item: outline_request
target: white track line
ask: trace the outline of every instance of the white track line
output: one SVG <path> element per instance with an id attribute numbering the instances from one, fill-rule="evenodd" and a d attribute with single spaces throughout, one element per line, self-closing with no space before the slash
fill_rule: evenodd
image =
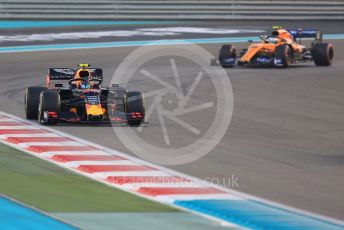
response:
<path id="1" fill-rule="evenodd" d="M 136 177 L 153 176 L 162 177 L 173 176 L 173 175 L 163 172 L 157 170 L 154 170 L 150 171 L 132 171 L 114 172 L 102 172 L 94 173 L 93 175 L 97 177 L 103 178 L 112 177 L 110 176 L 117 177 Z"/>
<path id="2" fill-rule="evenodd" d="M 10 118 L 6 117 L 0 117 L 0 122 L 6 121 L 11 122 L 15 121 L 14 120 Z"/>
<path id="3" fill-rule="evenodd" d="M 236 200 L 247 200 L 240 197 L 231 195 L 229 194 L 218 194 L 206 195 L 201 194 L 197 195 L 164 195 L 156 196 L 156 198 L 164 202 L 168 202 L 171 203 L 175 201 L 176 200 L 191 200 L 195 199 L 200 200 L 217 199 Z"/>
<path id="4" fill-rule="evenodd" d="M 171 188 L 206 188 L 206 187 L 199 184 L 193 183 L 174 183 L 170 182 L 172 183 L 129 183 L 121 185 L 120 186 L 127 188 L 131 190 L 137 190 L 143 187 L 162 188 L 166 187 Z M 195 198 L 194 196 L 193 199 Z"/>
<path id="5" fill-rule="evenodd" d="M 69 142 L 26 142 L 16 144 L 25 148 L 32 146 L 64 146 L 86 146 L 77 142 L 71 141 L 67 141 Z"/>
<path id="6" fill-rule="evenodd" d="M 9 138 L 11 137 L 15 138 L 20 137 L 44 137 L 42 138 L 47 137 L 60 137 L 62 136 L 52 133 L 38 133 L 36 134 L 6 134 L 0 135 L 0 138 L 3 139 Z"/>
<path id="7" fill-rule="evenodd" d="M 116 161 L 72 161 L 64 163 L 66 165 L 70 167 L 75 167 L 75 168 L 81 165 L 140 165 L 136 163 L 131 161 L 125 160 L 118 160 Z"/>
<path id="8" fill-rule="evenodd" d="M 112 155 L 103 151 L 96 151 L 98 150 L 93 151 L 89 150 L 91 151 L 55 151 L 40 153 L 39 155 L 46 158 L 50 158 L 54 156 L 55 155 L 91 155 L 108 156 L 112 156 Z"/>
<path id="9" fill-rule="evenodd" d="M 23 125 L 19 126 L 0 126 L 0 130 L 16 130 L 20 129 L 19 130 L 23 129 L 24 130 L 39 129 L 39 127 L 36 127 L 28 125 Z"/>

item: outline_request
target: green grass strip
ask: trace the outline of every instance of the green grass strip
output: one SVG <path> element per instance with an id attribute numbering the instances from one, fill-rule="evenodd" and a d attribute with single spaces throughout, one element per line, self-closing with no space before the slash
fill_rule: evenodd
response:
<path id="1" fill-rule="evenodd" d="M 0 193 L 7 195 L 25 203 L 48 212 L 153 212 L 176 211 L 176 209 L 151 201 L 133 195 L 81 176 L 43 160 L 17 150 L 0 143 Z"/>

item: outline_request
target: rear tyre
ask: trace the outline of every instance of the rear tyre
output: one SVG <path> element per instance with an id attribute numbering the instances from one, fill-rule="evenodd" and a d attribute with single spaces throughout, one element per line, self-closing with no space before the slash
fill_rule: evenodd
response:
<path id="1" fill-rule="evenodd" d="M 126 108 L 128 124 L 131 126 L 139 126 L 142 122 L 144 120 L 145 114 L 145 110 L 143 96 L 141 92 L 135 91 L 130 91 L 132 92 L 127 92 L 126 97 Z"/>
<path id="2" fill-rule="evenodd" d="M 326 43 L 319 43 L 315 44 L 312 50 L 312 54 L 314 62 L 316 66 L 329 66 L 332 64 L 334 55 L 334 50 L 332 44 Z"/>
<path id="3" fill-rule="evenodd" d="M 220 48 L 218 59 L 220 63 L 223 68 L 233 68 L 235 63 L 236 57 L 236 51 L 234 47 L 235 46 L 229 45 L 222 45 L 221 50 Z M 225 61 L 229 59 L 234 59 L 234 60 L 231 64 Z"/>
<path id="4" fill-rule="evenodd" d="M 290 65 L 291 59 L 291 50 L 289 46 L 284 44 L 284 45 L 277 46 L 275 51 L 274 58 L 276 59 L 280 59 L 282 62 L 279 64 L 276 65 L 279 67 L 286 68 Z"/>
<path id="5" fill-rule="evenodd" d="M 37 119 L 38 117 L 38 111 L 40 96 L 41 92 L 42 92 L 48 89 L 45 87 L 28 87 L 25 92 L 24 98 L 25 110 L 25 114 L 27 119 Z"/>
<path id="6" fill-rule="evenodd" d="M 58 92 L 50 90 L 46 90 L 48 91 L 43 91 L 40 96 L 39 110 L 38 114 L 38 118 L 39 122 L 43 125 L 52 125 L 57 123 L 57 120 L 52 118 L 47 114 L 48 112 L 53 113 L 57 116 L 59 112 L 60 108 L 60 96 Z"/>

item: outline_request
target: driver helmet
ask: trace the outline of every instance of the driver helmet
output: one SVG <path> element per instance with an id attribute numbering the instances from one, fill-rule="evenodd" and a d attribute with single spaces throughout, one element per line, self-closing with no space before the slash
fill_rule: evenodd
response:
<path id="1" fill-rule="evenodd" d="M 271 34 L 272 37 L 277 38 L 278 38 L 279 34 L 279 31 L 277 30 L 273 30 Z"/>
<path id="2" fill-rule="evenodd" d="M 88 81 L 89 78 L 91 74 L 89 70 L 88 71 L 85 67 L 81 67 L 83 68 L 78 69 L 75 74 L 74 79 L 83 79 L 83 81 L 76 81 L 75 84 L 77 88 L 84 89 L 89 89 L 90 87 Z"/>
<path id="3" fill-rule="evenodd" d="M 89 89 L 90 87 L 90 85 L 86 84 L 81 84 L 80 87 L 80 89 Z"/>
<path id="4" fill-rule="evenodd" d="M 286 30 L 281 28 L 277 29 L 274 29 L 271 34 L 272 36 L 272 37 L 284 40 L 288 42 L 291 42 L 293 40 L 293 36 Z"/>

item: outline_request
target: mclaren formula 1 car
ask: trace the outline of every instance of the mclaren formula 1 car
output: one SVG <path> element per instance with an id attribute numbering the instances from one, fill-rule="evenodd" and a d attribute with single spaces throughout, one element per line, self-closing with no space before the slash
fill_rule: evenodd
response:
<path id="1" fill-rule="evenodd" d="M 37 119 L 41 124 L 46 125 L 56 124 L 60 122 L 126 122 L 131 126 L 139 126 L 144 120 L 145 110 L 142 92 L 134 91 L 127 91 L 126 89 L 115 84 L 107 88 L 102 87 L 103 78 L 102 69 L 98 68 L 89 68 L 89 64 L 80 64 L 78 69 L 66 68 L 50 68 L 48 72 L 46 87 L 39 87 L 33 86 L 26 89 L 25 98 L 25 110 L 27 119 Z"/>
<path id="2" fill-rule="evenodd" d="M 322 43 L 322 34 L 320 31 L 313 29 L 305 29 L 307 30 L 299 29 L 284 29 L 278 26 L 274 26 L 270 36 L 264 35 L 260 37 L 261 42 L 254 43 L 250 41 L 251 45 L 246 49 L 238 50 L 232 45 L 226 44 L 221 47 L 219 53 L 217 60 L 211 59 L 211 65 L 215 65 L 219 64 L 223 67 L 231 68 L 237 64 L 241 66 L 245 65 L 256 66 L 266 66 L 287 67 L 292 64 L 302 62 L 314 61 L 315 65 L 320 66 L 328 66 L 332 64 L 334 53 L 333 46 L 329 43 Z M 308 48 L 302 44 L 302 38 L 306 38 L 310 39 L 313 38 L 313 40 Z"/>

